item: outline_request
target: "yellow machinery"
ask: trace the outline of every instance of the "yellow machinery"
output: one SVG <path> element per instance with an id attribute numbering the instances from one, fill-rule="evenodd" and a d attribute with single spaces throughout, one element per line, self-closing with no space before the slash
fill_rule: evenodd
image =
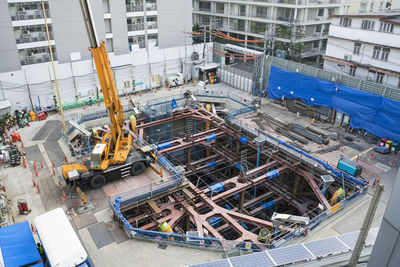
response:
<path id="1" fill-rule="evenodd" d="M 90 43 L 90 48 L 95 64 L 105 103 L 111 122 L 110 131 L 103 136 L 102 141 L 96 144 L 91 154 L 90 163 L 82 164 L 72 164 L 63 166 L 62 171 L 67 183 L 82 187 L 90 186 L 94 188 L 98 188 L 104 185 L 108 181 L 131 175 L 139 175 L 156 160 L 151 152 L 151 149 L 147 147 L 143 150 L 132 151 L 131 145 L 132 141 L 132 136 L 128 129 L 124 129 L 124 118 L 123 109 L 114 80 L 105 43 L 103 40 L 100 44 L 98 41 L 90 6 L 89 0 L 80 0 L 81 8 Z"/>

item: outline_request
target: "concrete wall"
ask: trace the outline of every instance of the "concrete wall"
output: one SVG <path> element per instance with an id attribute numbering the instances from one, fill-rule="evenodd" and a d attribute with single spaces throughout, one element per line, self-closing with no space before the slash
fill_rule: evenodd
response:
<path id="1" fill-rule="evenodd" d="M 70 53 L 80 53 L 82 59 L 90 59 L 90 52 L 88 51 L 89 43 L 80 7 L 79 0 L 49 0 L 50 15 L 52 20 L 53 29 L 58 59 L 59 63 L 65 63 L 70 61 Z M 90 1 L 95 22 L 95 25 L 99 40 L 104 40 L 104 16 L 102 0 L 93 0 Z"/>
<path id="2" fill-rule="evenodd" d="M 400 215 L 398 207 L 398 203 L 400 203 L 400 171 L 399 171 L 393 188 L 391 194 L 382 223 L 379 230 L 378 236 L 375 243 L 374 248 L 370 257 L 368 265 L 369 267 L 382 266 L 395 267 L 400 266 Z M 390 190 L 390 188 L 386 188 L 385 190 Z"/>
<path id="3" fill-rule="evenodd" d="M 21 68 L 20 62 L 18 54 L 16 47 L 16 41 L 14 35 L 7 1 L 0 1 L 0 53 L 1 57 L 0 72 L 12 71 L 17 70 Z"/>
<path id="4" fill-rule="evenodd" d="M 192 1 L 186 0 L 157 0 L 158 19 L 158 40 L 160 49 L 186 45 L 185 44 L 185 35 L 187 44 L 191 44 L 191 37 L 187 36 L 185 32 L 192 32 Z"/>

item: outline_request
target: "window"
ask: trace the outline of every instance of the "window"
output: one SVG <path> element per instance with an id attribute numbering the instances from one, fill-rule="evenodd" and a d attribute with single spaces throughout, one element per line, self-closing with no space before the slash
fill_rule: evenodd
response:
<path id="1" fill-rule="evenodd" d="M 105 31 L 106 35 L 107 33 L 111 33 L 112 32 L 111 23 L 111 19 L 106 19 L 104 20 L 105 22 Z"/>
<path id="2" fill-rule="evenodd" d="M 224 3 L 216 3 L 216 12 L 219 13 L 224 13 Z"/>
<path id="3" fill-rule="evenodd" d="M 355 66 L 350 66 L 350 68 L 349 75 L 354 76 L 355 76 L 356 71 L 357 67 Z"/>
<path id="4" fill-rule="evenodd" d="M 316 26 L 315 32 L 317 33 L 320 33 L 322 30 L 322 26 L 323 25 L 319 24 L 317 25 Z"/>
<path id="5" fill-rule="evenodd" d="M 355 44 L 354 42 L 354 45 L 353 54 L 358 55 L 359 55 L 361 47 L 361 43 L 356 42 Z"/>
<path id="6" fill-rule="evenodd" d="M 383 82 L 384 74 L 385 73 L 377 72 L 376 75 L 376 82 L 378 83 L 382 83 Z"/>
<path id="7" fill-rule="evenodd" d="M 239 16 L 246 16 L 246 5 L 240 5 L 239 8 Z"/>
<path id="8" fill-rule="evenodd" d="M 374 8 L 374 3 L 371 3 L 370 6 L 370 11 L 368 12 L 373 12 Z"/>
<path id="9" fill-rule="evenodd" d="M 382 49 L 382 47 L 378 46 L 374 46 L 373 55 L 372 57 L 376 59 L 379 59 L 380 53 Z"/>
<path id="10" fill-rule="evenodd" d="M 322 17 L 324 14 L 324 9 L 322 8 L 320 9 L 318 9 L 318 11 L 317 16 Z"/>
<path id="11" fill-rule="evenodd" d="M 330 16 L 335 14 L 335 8 L 329 8 L 328 11 L 328 15 Z"/>
<path id="12" fill-rule="evenodd" d="M 107 52 L 114 52 L 113 41 L 113 39 L 111 38 L 107 39 L 106 40 L 106 44 Z"/>
<path id="13" fill-rule="evenodd" d="M 390 52 L 390 48 L 383 48 L 382 51 L 381 56 L 381 60 L 387 61 L 388 59 L 388 58 Z"/>
<path id="14" fill-rule="evenodd" d="M 362 23 L 361 28 L 363 29 L 370 30 L 374 30 L 374 26 L 375 22 L 374 21 L 366 20 L 362 20 Z"/>
<path id="15" fill-rule="evenodd" d="M 360 6 L 359 13 L 365 13 L 367 10 L 367 3 L 361 3 Z"/>
<path id="16" fill-rule="evenodd" d="M 369 70 L 367 78 L 368 81 L 374 81 L 376 72 L 371 70 Z"/>
<path id="17" fill-rule="evenodd" d="M 389 32 L 392 33 L 393 31 L 393 24 L 382 22 L 381 21 L 379 31 L 385 32 Z"/>
<path id="18" fill-rule="evenodd" d="M 103 0 L 103 8 L 104 14 L 106 14 L 110 13 L 110 5 L 109 0 Z"/>
<path id="19" fill-rule="evenodd" d="M 341 26 L 346 27 L 351 27 L 351 21 L 353 21 L 349 18 L 341 18 L 340 23 Z"/>

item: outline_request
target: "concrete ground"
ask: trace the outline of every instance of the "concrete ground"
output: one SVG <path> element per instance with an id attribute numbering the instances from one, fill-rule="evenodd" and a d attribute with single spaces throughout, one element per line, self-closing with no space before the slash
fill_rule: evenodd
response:
<path id="1" fill-rule="evenodd" d="M 67 147 L 61 139 L 62 126 L 60 115 L 53 115 L 43 121 L 31 123 L 31 127 L 27 127 L 19 130 L 25 146 L 29 168 L 25 169 L 21 166 L 13 168 L 2 168 L 1 172 L 8 196 L 12 201 L 12 206 L 16 222 L 28 221 L 32 223 L 35 216 L 57 207 L 62 207 L 70 216 L 73 225 L 77 231 L 95 266 L 182 266 L 223 258 L 220 252 L 187 248 L 171 245 L 164 247 L 154 243 L 129 239 L 116 222 L 112 221 L 108 208 L 107 195 L 103 190 L 89 190 L 86 194 L 89 203 L 94 205 L 94 210 L 79 216 L 75 211 L 81 204 L 75 193 L 64 187 L 65 192 L 72 197 L 67 200 L 62 200 L 62 191 L 58 185 L 59 177 L 52 175 L 52 167 L 53 161 L 58 168 L 64 164 L 64 154 L 70 163 L 73 159 Z M 378 174 L 386 188 L 382 197 L 373 226 L 379 226 L 399 164 L 399 157 L 392 155 L 376 155 L 371 159 L 371 152 L 359 153 L 371 147 L 360 139 L 359 145 L 323 154 L 314 154 L 324 160 L 331 160 L 331 165 L 340 154 L 350 158 L 361 153 L 359 160 L 366 164 L 367 176 L 373 180 Z M 334 216 L 309 234 L 307 240 L 312 240 L 359 230 L 371 197 L 372 189 L 368 195 L 355 201 L 343 211 Z M 310 118 L 299 118 L 278 105 L 263 100 L 261 111 L 289 121 L 300 121 L 304 124 L 312 123 Z M 135 101 L 139 102 L 144 105 L 150 100 L 157 98 L 162 98 L 178 91 L 189 89 L 194 90 L 190 85 L 184 89 L 160 90 L 133 97 Z M 235 89 L 224 84 L 208 85 L 208 90 L 227 90 L 243 97 L 250 98 L 248 93 Z M 65 117 L 71 119 L 83 112 L 93 112 L 104 110 L 104 105 L 95 105 L 84 110 L 73 110 L 65 112 Z M 17 199 L 26 199 L 31 210 L 29 215 L 17 215 Z M 34 178 L 33 165 L 34 160 L 39 167 L 39 176 Z M 41 191 L 39 195 L 37 189 L 32 186 L 32 179 L 37 181 Z M 106 192 L 112 191 L 113 184 L 104 187 Z M 395 166 L 389 166 L 394 158 Z M 128 100 L 124 98 L 122 102 L 126 104 Z M 318 125 L 324 128 L 328 125 Z M 43 170 L 40 166 L 43 162 Z"/>

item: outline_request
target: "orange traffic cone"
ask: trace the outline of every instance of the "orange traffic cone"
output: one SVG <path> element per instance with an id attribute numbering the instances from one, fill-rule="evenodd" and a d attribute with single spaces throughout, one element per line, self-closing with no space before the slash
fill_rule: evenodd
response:
<path id="1" fill-rule="evenodd" d="M 389 165 L 392 167 L 395 165 L 395 160 L 393 159 L 390 163 Z"/>
<path id="2" fill-rule="evenodd" d="M 20 151 L 22 155 L 26 155 L 26 153 L 21 147 Z"/>
<path id="3" fill-rule="evenodd" d="M 34 171 L 35 172 L 35 176 L 38 177 L 39 175 L 38 171 L 37 170 L 36 168 Z"/>
<path id="4" fill-rule="evenodd" d="M 37 234 L 37 232 L 33 224 L 31 224 L 31 230 L 33 234 Z"/>
<path id="5" fill-rule="evenodd" d="M 83 105 L 83 109 L 85 109 L 85 103 L 86 102 L 82 101 Z"/>
<path id="6" fill-rule="evenodd" d="M 41 162 L 41 169 L 44 169 L 44 165 L 42 159 Z"/>
<path id="7" fill-rule="evenodd" d="M 60 199 L 64 200 L 64 201 L 68 199 L 68 197 L 65 192 L 60 181 L 58 183 L 60 188 L 62 192 L 62 198 Z"/>
<path id="8" fill-rule="evenodd" d="M 41 194 L 41 192 L 38 182 L 36 185 L 37 190 L 37 194 Z"/>
<path id="9" fill-rule="evenodd" d="M 377 177 L 374 181 L 372 185 L 372 186 L 374 189 L 376 185 L 379 184 L 380 180 L 380 177 Z"/>
<path id="10" fill-rule="evenodd" d="M 22 156 L 23 166 L 23 168 L 26 168 L 24 169 L 28 168 L 27 163 L 25 156 Z"/>
<path id="11" fill-rule="evenodd" d="M 35 161 L 33 161 L 33 166 L 34 170 L 37 170 L 37 166 Z"/>
<path id="12" fill-rule="evenodd" d="M 100 106 L 100 102 L 98 98 L 97 101 L 97 105 Z"/>

